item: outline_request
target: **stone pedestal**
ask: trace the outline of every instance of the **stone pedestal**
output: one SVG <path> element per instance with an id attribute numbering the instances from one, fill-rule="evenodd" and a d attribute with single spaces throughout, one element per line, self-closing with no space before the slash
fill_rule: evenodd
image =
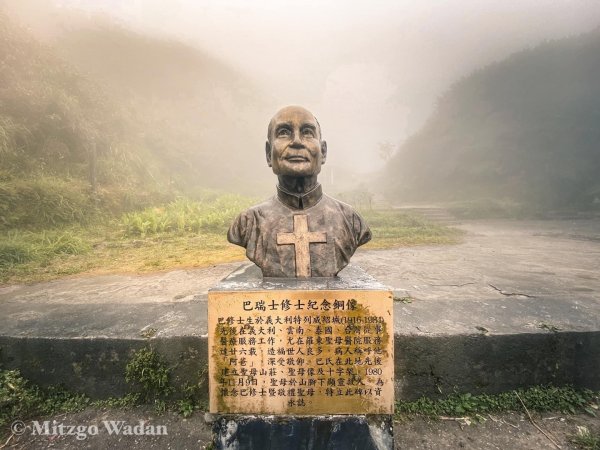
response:
<path id="1" fill-rule="evenodd" d="M 253 265 L 246 265 L 227 277 L 208 293 L 210 412 L 217 415 L 214 427 L 216 448 L 237 450 L 278 448 L 295 449 L 389 449 L 393 447 L 392 419 L 394 400 L 393 347 L 393 294 L 357 267 L 349 266 L 336 278 L 288 279 L 263 279 L 259 269 Z"/>
<path id="2" fill-rule="evenodd" d="M 299 450 L 316 449 L 339 450 L 381 450 L 393 449 L 393 421 L 391 415 L 334 415 L 312 416 L 262 416 L 240 415 L 221 415 L 213 424 L 213 433 L 215 437 L 215 448 L 220 450 L 247 449 L 276 450 Z"/>

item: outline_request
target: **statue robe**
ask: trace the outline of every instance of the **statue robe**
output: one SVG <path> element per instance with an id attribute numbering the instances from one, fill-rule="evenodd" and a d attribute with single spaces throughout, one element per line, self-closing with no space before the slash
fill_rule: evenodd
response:
<path id="1" fill-rule="evenodd" d="M 228 232 L 228 241 L 246 248 L 246 256 L 261 268 L 264 277 L 296 277 L 295 245 L 277 245 L 277 234 L 282 233 L 292 233 L 294 229 L 294 215 L 307 215 L 308 232 L 326 232 L 326 242 L 309 244 L 311 277 L 333 277 L 347 265 L 356 248 L 368 242 L 372 236 L 370 230 L 360 215 L 350 206 L 323 194 L 321 185 L 317 185 L 314 189 L 303 195 L 289 193 L 278 186 L 276 196 L 243 212 L 235 219 Z"/>

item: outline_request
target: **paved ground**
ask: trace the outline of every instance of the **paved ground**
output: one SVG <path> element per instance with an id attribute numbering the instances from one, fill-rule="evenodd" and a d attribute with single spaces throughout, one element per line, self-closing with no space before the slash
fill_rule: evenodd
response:
<path id="1" fill-rule="evenodd" d="M 484 423 L 467 425 L 464 419 L 429 420 L 420 418 L 394 422 L 395 448 L 415 450 L 460 449 L 474 450 L 489 449 L 499 450 L 577 448 L 571 440 L 582 426 L 598 435 L 600 431 L 600 419 L 584 415 L 543 414 L 533 416 L 533 420 L 547 435 L 538 430 L 524 414 L 509 413 L 498 415 L 488 415 Z M 54 420 L 59 424 L 81 426 L 85 430 L 94 425 L 98 427 L 98 435 L 82 433 L 86 438 L 79 440 L 74 436 L 32 436 L 32 422 L 28 421 L 23 435 L 11 437 L 6 448 L 27 449 L 153 449 L 173 449 L 177 450 L 206 448 L 211 439 L 210 426 L 205 422 L 203 413 L 196 413 L 187 420 L 173 413 L 158 415 L 148 407 L 141 407 L 130 410 L 107 410 L 89 409 L 79 413 L 63 415 L 38 420 L 49 420 L 51 427 Z M 123 422 L 132 426 L 138 425 L 141 419 L 146 425 L 166 427 L 167 435 L 139 436 L 109 435 L 103 421 Z M 554 445 L 550 438 L 559 446 Z"/>
<path id="2" fill-rule="evenodd" d="M 359 253 L 353 260 L 382 282 L 398 290 L 397 295 L 414 297 L 416 301 L 403 307 L 401 313 L 396 315 L 396 332 L 418 333 L 469 333 L 477 326 L 486 328 L 491 333 L 518 333 L 534 331 L 545 324 L 564 330 L 600 330 L 600 219 L 573 221 L 471 221 L 458 226 L 468 232 L 461 245 L 446 247 L 420 247 Z"/>

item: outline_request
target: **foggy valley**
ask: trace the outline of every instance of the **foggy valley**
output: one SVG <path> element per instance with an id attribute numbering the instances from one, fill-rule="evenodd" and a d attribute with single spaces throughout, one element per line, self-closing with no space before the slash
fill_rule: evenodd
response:
<path id="1" fill-rule="evenodd" d="M 261 158 L 267 122 L 274 111 L 286 104 L 304 104 L 318 115 L 331 152 L 324 170 L 334 189 L 342 191 L 351 188 L 356 173 L 368 184 L 375 172 L 384 168 L 392 152 L 397 165 L 403 165 L 400 147 L 420 130 L 435 111 L 437 102 L 457 82 L 473 72 L 497 63 L 516 52 L 534 48 L 545 42 L 571 38 L 594 30 L 600 23 L 600 6 L 590 2 L 490 2 L 460 1 L 416 6 L 408 2 L 382 2 L 371 8 L 328 2 L 308 2 L 288 20 L 285 2 L 266 1 L 251 7 L 235 2 L 170 2 L 168 7 L 159 1 L 127 2 L 62 1 L 46 2 L 29 0 L 24 2 L 4 2 L 11 22 L 21 22 L 34 37 L 50 47 L 55 54 L 123 107 L 136 109 L 135 120 L 127 128 L 141 127 L 135 134 L 144 136 L 141 145 L 178 187 L 204 186 L 235 190 L 242 183 L 256 193 L 270 190 L 269 173 Z M 548 72 L 535 74 L 532 67 L 529 82 L 543 84 Z M 567 56 L 556 53 L 551 56 L 559 66 Z M 593 61 L 581 69 L 593 77 Z M 248 181 L 247 167 L 259 174 Z M 439 156 L 453 149 L 437 149 Z M 485 108 L 495 109 L 492 99 Z"/>

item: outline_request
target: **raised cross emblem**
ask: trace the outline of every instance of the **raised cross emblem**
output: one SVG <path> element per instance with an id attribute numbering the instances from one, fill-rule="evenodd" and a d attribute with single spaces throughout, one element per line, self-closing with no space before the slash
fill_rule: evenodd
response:
<path id="1" fill-rule="evenodd" d="M 327 234 L 324 232 L 309 232 L 308 225 L 307 215 L 294 215 L 293 218 L 294 225 L 292 233 L 277 233 L 277 245 L 294 245 L 295 257 L 296 277 L 311 277 L 310 248 L 311 243 L 327 243 Z"/>

